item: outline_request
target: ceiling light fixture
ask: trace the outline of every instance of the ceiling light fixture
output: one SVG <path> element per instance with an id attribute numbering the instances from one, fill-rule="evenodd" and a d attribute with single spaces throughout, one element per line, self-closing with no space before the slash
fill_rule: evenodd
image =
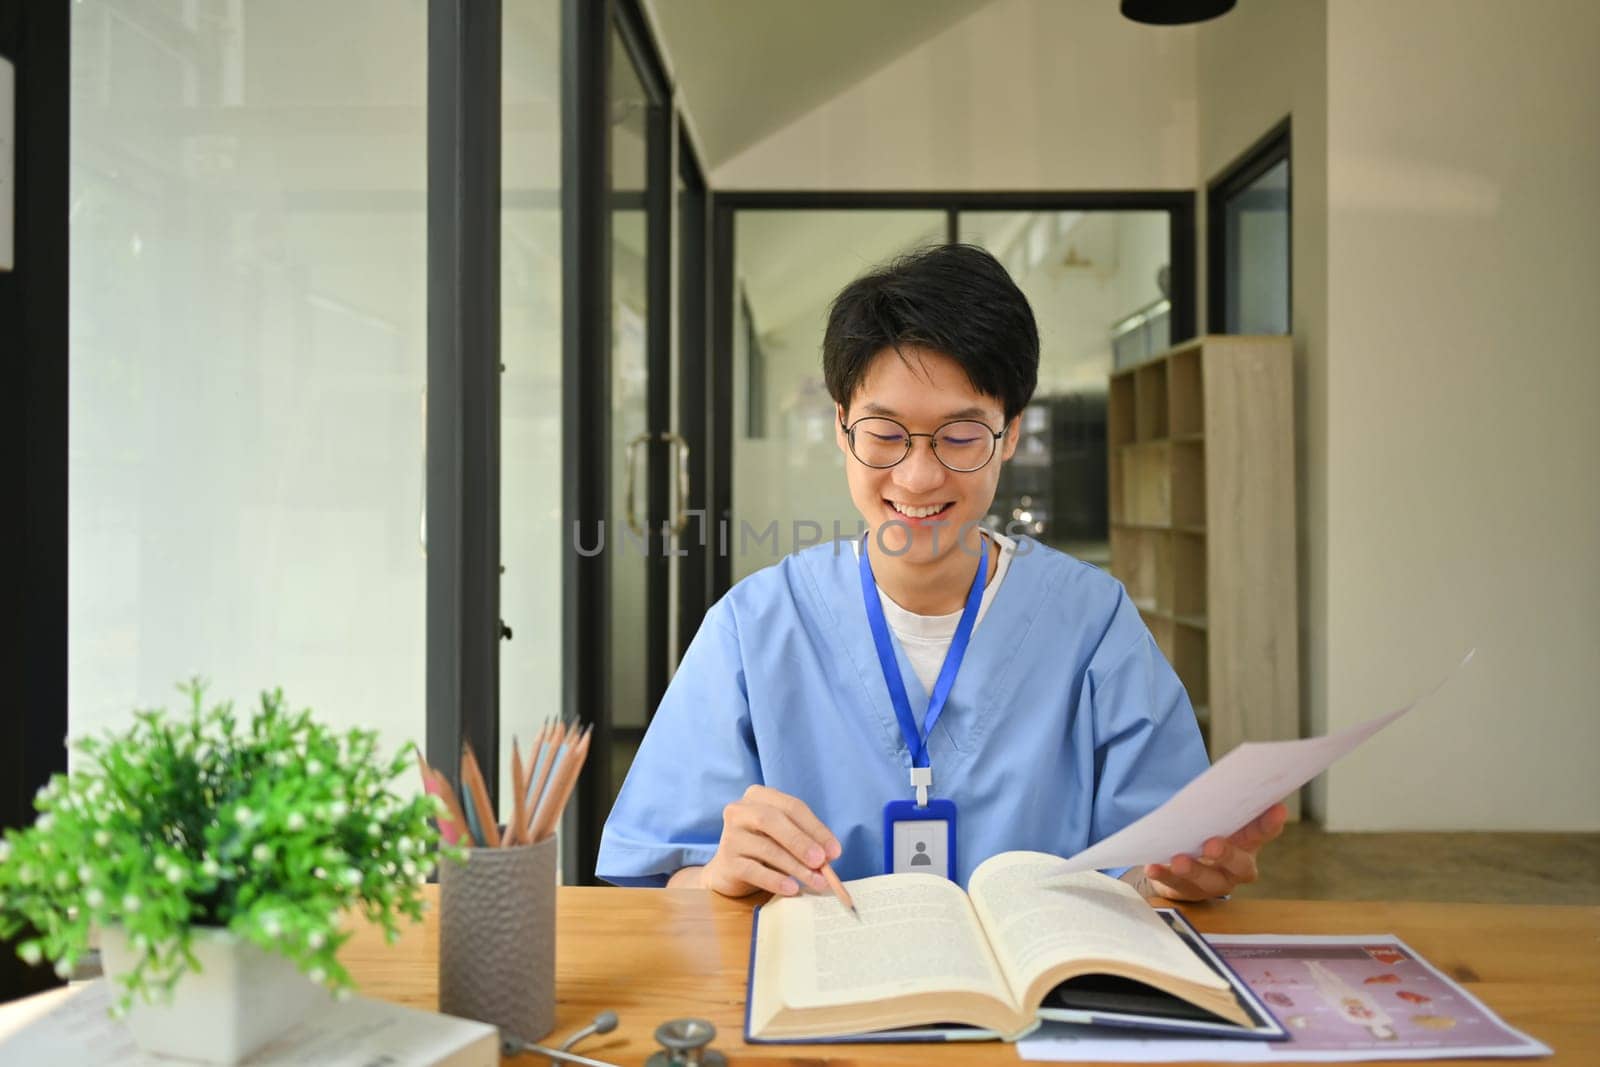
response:
<path id="1" fill-rule="evenodd" d="M 1235 6 L 1236 0 L 1121 0 L 1120 7 L 1122 15 L 1133 21 L 1150 25 L 1173 26 L 1206 21 L 1225 14 Z"/>

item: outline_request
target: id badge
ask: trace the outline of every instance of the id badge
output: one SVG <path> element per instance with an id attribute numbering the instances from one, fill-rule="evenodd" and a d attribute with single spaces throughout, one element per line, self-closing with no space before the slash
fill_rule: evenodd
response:
<path id="1" fill-rule="evenodd" d="M 918 806 L 913 800 L 898 800 L 887 803 L 884 810 L 884 872 L 889 873 L 930 873 L 956 880 L 956 806 L 948 799 L 930 798 L 925 806 Z"/>

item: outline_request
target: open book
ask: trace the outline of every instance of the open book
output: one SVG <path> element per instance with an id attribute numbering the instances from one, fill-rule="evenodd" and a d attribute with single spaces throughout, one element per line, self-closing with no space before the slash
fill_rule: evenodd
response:
<path id="1" fill-rule="evenodd" d="M 827 894 L 776 898 L 758 910 L 753 934 L 746 1026 L 750 1041 L 942 1039 L 956 1036 L 1017 1038 L 1046 1018 L 1275 1038 L 1287 1036 L 1274 1018 L 1176 913 L 1164 917 L 1126 883 L 1092 871 L 1072 876 L 1065 885 L 1042 886 L 1066 861 L 1040 852 L 1006 852 L 983 862 L 970 878 L 970 895 L 946 878 L 918 873 L 872 877 L 847 883 L 860 919 Z M 906 1028 L 953 1025 L 979 1031 L 906 1033 Z"/>

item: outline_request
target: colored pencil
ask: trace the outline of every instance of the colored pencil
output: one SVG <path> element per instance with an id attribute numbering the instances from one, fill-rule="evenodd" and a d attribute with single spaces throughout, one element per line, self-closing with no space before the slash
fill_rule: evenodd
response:
<path id="1" fill-rule="evenodd" d="M 592 725 L 585 728 L 580 737 L 569 746 L 556 780 L 551 783 L 535 816 L 531 838 L 534 844 L 553 833 L 574 787 L 588 753 L 592 732 Z"/>
<path id="2" fill-rule="evenodd" d="M 477 844 L 472 836 L 471 825 L 462 808 L 450 783 L 441 772 L 430 767 L 428 771 L 432 778 L 436 793 L 445 803 L 450 812 L 450 820 L 458 830 L 454 844 L 465 838 L 469 846 Z"/>
<path id="3" fill-rule="evenodd" d="M 592 742 L 593 724 L 584 725 L 576 718 L 547 717 L 539 731 L 537 744 L 529 746 L 525 761 L 519 737 L 513 734 L 510 755 L 511 812 L 502 833 L 481 766 L 470 744 L 463 741 L 458 787 L 416 752 L 416 759 L 426 792 L 442 801 L 446 812 L 435 818 L 444 844 L 497 848 L 536 844 L 555 833 L 586 761 Z M 854 904 L 839 886 L 840 900 L 854 911 Z M 826 871 L 837 886 L 837 877 Z"/>
<path id="4" fill-rule="evenodd" d="M 560 758 L 565 724 L 558 721 L 552 729 L 549 741 L 548 758 L 540 769 L 535 782 L 530 792 L 532 798 L 525 813 L 530 822 L 534 820 L 539 809 L 542 796 L 552 773 L 552 769 Z M 537 839 L 525 834 L 530 844 L 537 843 Z"/>
<path id="5" fill-rule="evenodd" d="M 477 816 L 474 803 L 468 785 L 463 781 L 458 788 L 457 795 L 458 802 L 465 815 L 469 835 L 472 847 L 484 847 L 485 841 L 482 826 Z"/>
<path id="6" fill-rule="evenodd" d="M 444 802 L 449 809 L 450 791 L 448 786 L 441 787 L 433 778 L 432 770 L 423 758 L 420 752 L 416 752 L 416 757 L 426 792 Z M 442 839 L 448 844 L 454 845 L 467 830 L 464 822 L 458 823 L 454 814 L 435 818 Z"/>
<path id="7" fill-rule="evenodd" d="M 500 848 L 501 839 L 494 810 L 489 802 L 489 794 L 476 759 L 470 744 L 464 744 L 462 758 L 462 775 L 463 787 L 469 791 L 470 798 L 482 835 L 481 841 L 485 847 Z"/>
<path id="8" fill-rule="evenodd" d="M 538 770 L 543 763 L 549 748 L 549 741 L 553 730 L 552 721 L 548 716 L 541 727 L 536 748 L 530 748 L 529 764 L 525 784 L 524 809 L 530 816 L 536 805 L 537 798 L 534 792 Z"/>

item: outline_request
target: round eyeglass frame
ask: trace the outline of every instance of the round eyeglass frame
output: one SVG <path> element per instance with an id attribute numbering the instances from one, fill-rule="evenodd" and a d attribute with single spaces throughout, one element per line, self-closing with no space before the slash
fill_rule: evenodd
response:
<path id="1" fill-rule="evenodd" d="M 954 473 L 971 473 L 981 470 L 991 462 L 998 450 L 998 442 L 1006 433 L 1005 427 L 996 432 L 979 420 L 971 418 L 954 419 L 942 424 L 930 433 L 912 433 L 907 426 L 888 416 L 868 415 L 847 424 L 840 417 L 840 426 L 845 434 L 852 456 L 865 467 L 878 470 L 891 469 L 901 463 L 911 453 L 914 438 L 924 437 L 929 439 L 931 451 L 940 464 Z M 946 427 L 958 424 L 972 424 L 983 427 L 991 436 L 991 451 L 982 463 L 971 467 L 957 467 L 950 464 L 939 453 L 937 445 L 938 436 Z M 892 423 L 899 427 L 906 435 L 904 453 L 893 462 L 886 464 L 873 464 L 862 458 L 856 451 L 855 431 L 857 426 L 868 419 Z"/>

